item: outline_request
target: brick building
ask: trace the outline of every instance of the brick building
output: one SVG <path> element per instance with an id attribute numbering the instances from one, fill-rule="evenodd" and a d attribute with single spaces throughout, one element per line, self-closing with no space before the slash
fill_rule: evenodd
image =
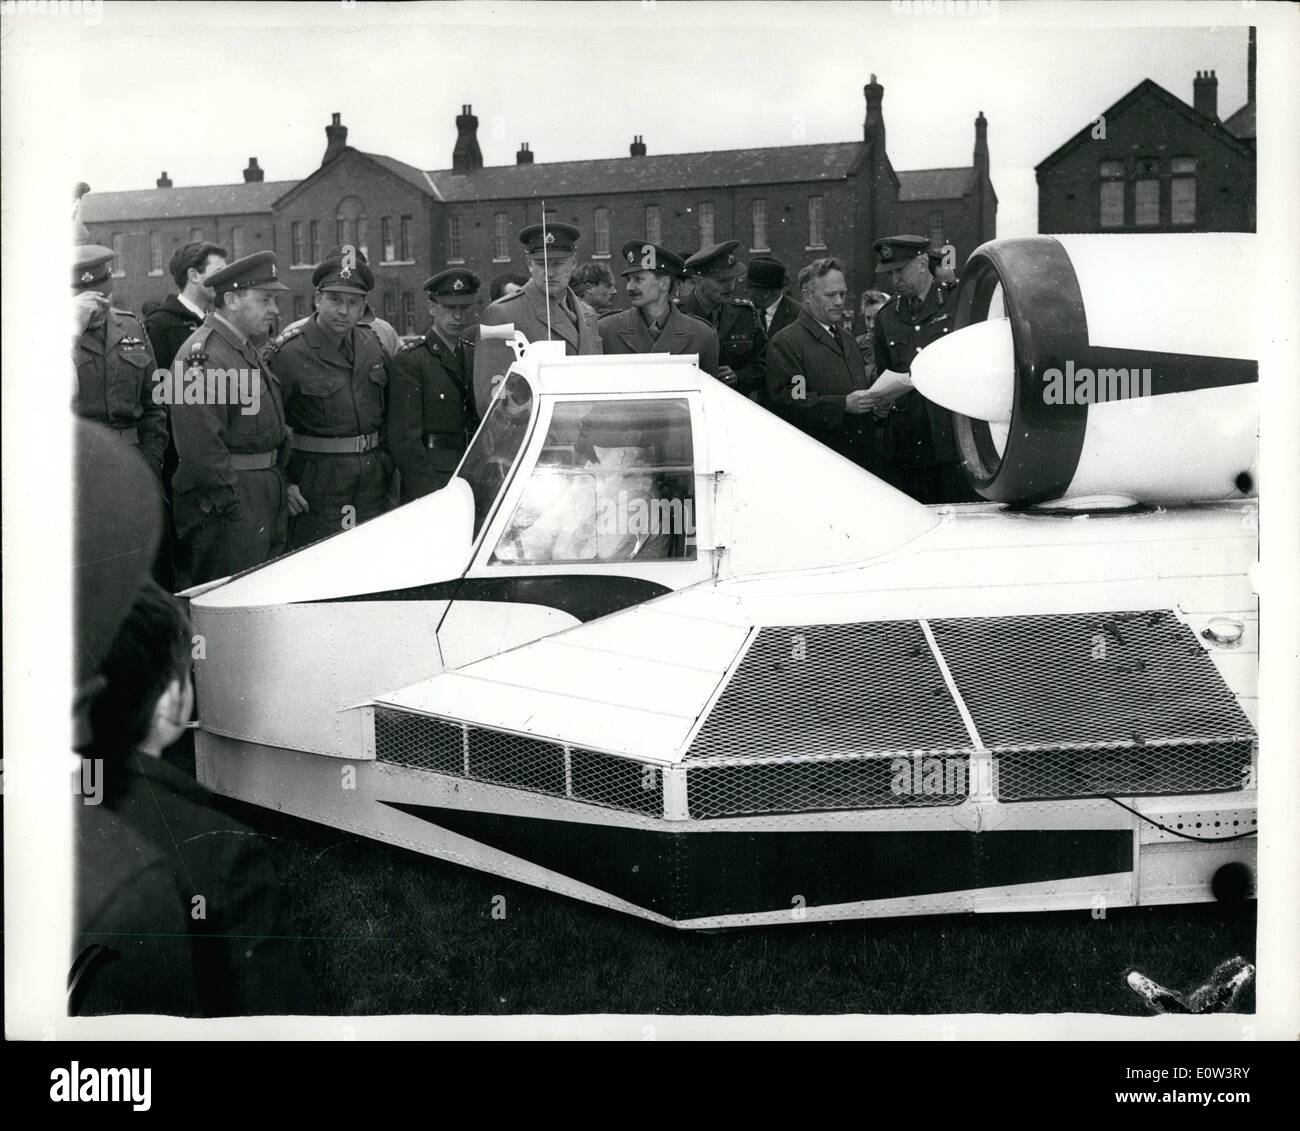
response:
<path id="1" fill-rule="evenodd" d="M 1254 231 L 1256 187 L 1255 136 L 1255 30 L 1251 28 L 1248 53 L 1248 102 L 1226 120 L 1218 117 L 1217 77 L 1213 71 L 1197 72 L 1190 106 L 1147 78 L 1102 114 L 1102 121 L 1089 123 L 1035 167 L 1039 192 L 1039 233 Z"/>
<path id="2" fill-rule="evenodd" d="M 521 145 L 514 165 L 484 167 L 472 107 L 461 107 L 450 168 L 429 171 L 348 145 L 348 128 L 333 114 L 320 167 L 300 181 L 265 182 L 254 157 L 241 184 L 176 189 L 164 175 L 152 191 L 92 193 L 83 198 L 81 218 L 94 238 L 119 250 L 116 301 L 134 309 L 171 291 L 165 265 L 175 247 L 189 238 L 214 238 L 236 255 L 272 246 L 292 294 L 280 296 L 285 320 L 311 310 L 310 269 L 332 244 L 351 243 L 364 249 L 377 278 L 372 306 L 403 333 L 421 333 L 428 325 L 422 280 L 451 264 L 466 264 L 486 281 L 503 272 L 526 273 L 517 231 L 540 218 L 544 199 L 549 218 L 574 223 L 583 232 L 579 261 L 611 261 L 625 240 L 645 238 L 683 252 L 726 239 L 741 240 L 741 258 L 770 253 L 794 271 L 820 254 L 844 259 L 852 291 L 871 286 L 875 239 L 905 230 L 929 235 L 936 246 L 952 242 L 961 258 L 995 234 L 997 200 L 989 177 L 987 123 L 981 113 L 976 120 L 972 166 L 896 173 L 886 152 L 882 86 L 873 76 L 865 88 L 863 139 L 849 142 L 650 156 L 642 137 L 635 136 L 625 157 L 537 164 L 528 142 Z"/>

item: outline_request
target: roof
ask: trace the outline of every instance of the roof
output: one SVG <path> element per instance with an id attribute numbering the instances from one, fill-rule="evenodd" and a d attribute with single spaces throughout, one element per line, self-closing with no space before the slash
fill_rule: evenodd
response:
<path id="1" fill-rule="evenodd" d="M 154 220 L 222 215 L 271 213 L 274 201 L 299 182 L 293 181 L 264 181 L 258 182 L 111 192 L 90 192 L 81 199 L 81 222 Z"/>
<path id="2" fill-rule="evenodd" d="M 1102 112 L 1102 117 L 1108 120 L 1119 116 L 1143 98 L 1150 98 L 1161 104 L 1171 112 L 1176 113 L 1193 122 L 1233 151 L 1249 157 L 1253 152 L 1247 144 L 1213 119 L 1204 115 L 1147 77 L 1115 103 Z M 1036 173 L 1040 173 L 1061 159 L 1074 149 L 1090 140 L 1096 120 L 1094 117 L 1077 132 L 1035 166 Z"/>
<path id="3" fill-rule="evenodd" d="M 426 194 L 435 193 L 428 175 L 416 167 L 391 157 L 375 153 L 357 151 L 370 160 L 374 162 Z"/>
<path id="4" fill-rule="evenodd" d="M 897 172 L 899 184 L 899 204 L 918 201 L 960 199 L 970 192 L 974 184 L 975 171 L 972 166 L 904 171 Z"/>
<path id="5" fill-rule="evenodd" d="M 1239 139 L 1246 140 L 1254 140 L 1256 136 L 1256 110 L 1255 103 L 1249 101 L 1222 123 L 1224 129 Z"/>
<path id="6" fill-rule="evenodd" d="M 607 195 L 612 193 L 844 179 L 862 149 L 861 141 L 766 148 L 760 148 L 490 167 L 464 174 L 443 169 L 427 173 L 441 198 L 449 202 L 547 196 Z"/>

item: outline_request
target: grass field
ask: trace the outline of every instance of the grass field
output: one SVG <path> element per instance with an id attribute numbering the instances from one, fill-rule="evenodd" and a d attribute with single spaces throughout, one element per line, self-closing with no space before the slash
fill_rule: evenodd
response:
<path id="1" fill-rule="evenodd" d="M 246 806 L 232 805 L 232 812 L 265 835 L 284 889 L 288 933 L 298 935 L 301 960 L 319 996 L 315 1012 L 338 1015 L 399 1014 L 876 1014 L 1077 1012 L 1142 1016 L 1146 1008 L 1122 980 L 1132 966 L 1173 989 L 1199 986 L 1221 960 L 1236 954 L 1255 960 L 1255 904 L 1112 910 L 1101 920 L 1089 912 L 939 917 L 786 926 L 708 934 L 681 932 L 417 854 Z M 1253 985 L 1237 1003 L 1241 1012 L 1254 1012 Z M 492 917 L 496 896 L 505 897 L 505 919 Z"/>

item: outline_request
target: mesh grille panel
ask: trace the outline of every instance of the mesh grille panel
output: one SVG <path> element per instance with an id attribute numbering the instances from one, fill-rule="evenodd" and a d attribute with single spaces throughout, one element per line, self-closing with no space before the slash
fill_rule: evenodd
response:
<path id="1" fill-rule="evenodd" d="M 614 756 L 573 747 L 570 754 L 572 793 L 574 799 L 605 806 L 659 816 L 663 814 L 663 780 L 661 771 L 656 767 Z"/>
<path id="2" fill-rule="evenodd" d="M 1041 800 L 1113 794 L 1128 795 L 1221 792 L 1243 789 L 1250 769 L 1253 750 L 1252 742 L 1234 740 L 1221 742 L 1183 742 L 1136 745 L 1128 744 L 1094 745 L 1060 749 L 1001 750 L 995 757 L 995 788 L 1001 801 Z"/>
<path id="3" fill-rule="evenodd" d="M 422 715 L 377 708 L 374 713 L 376 752 L 380 760 L 446 774 L 463 775 L 464 764 L 463 745 L 463 727 Z"/>
<path id="4" fill-rule="evenodd" d="M 963 753 L 943 757 L 930 755 L 923 758 L 876 756 L 759 763 L 731 764 L 714 760 L 689 765 L 687 780 L 689 812 L 693 819 L 745 814 L 960 804 L 968 794 L 968 756 Z"/>
<path id="5" fill-rule="evenodd" d="M 926 640 L 915 621 L 762 628 L 691 745 L 687 759 L 736 756 L 847 755 L 909 753 L 914 750 L 969 749 L 969 739 Z"/>
<path id="6" fill-rule="evenodd" d="M 557 744 L 515 735 L 476 728 L 469 728 L 469 777 L 522 789 L 565 796 L 564 747 Z"/>

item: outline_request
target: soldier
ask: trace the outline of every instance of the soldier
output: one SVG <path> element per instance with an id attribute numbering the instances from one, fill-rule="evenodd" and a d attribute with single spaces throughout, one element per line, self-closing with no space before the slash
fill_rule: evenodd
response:
<path id="1" fill-rule="evenodd" d="M 777 332 L 796 321 L 802 309 L 800 305 L 783 292 L 789 281 L 785 266 L 777 260 L 764 257 L 757 257 L 750 262 L 746 276 L 746 283 L 750 298 L 761 317 L 766 338 L 770 342 Z"/>
<path id="2" fill-rule="evenodd" d="M 765 392 L 765 359 L 766 339 L 759 314 L 750 299 L 734 297 L 736 278 L 745 271 L 734 255 L 740 241 L 731 240 L 702 249 L 686 260 L 685 268 L 695 281 L 695 290 L 678 304 L 680 311 L 704 320 L 717 331 L 720 349 L 719 365 L 715 376 L 729 386 L 762 403 Z"/>
<path id="3" fill-rule="evenodd" d="M 279 380 L 287 421 L 293 430 L 292 453 L 287 470 L 290 513 L 288 548 L 293 550 L 384 513 L 393 463 L 382 447 L 389 365 L 378 336 L 370 327 L 359 325 L 375 280 L 368 266 L 354 255 L 342 254 L 324 259 L 313 271 L 315 313 L 303 323 L 284 330 L 266 351 L 266 362 Z"/>
<path id="4" fill-rule="evenodd" d="M 600 319 L 598 325 L 604 354 L 650 353 L 699 354 L 699 368 L 713 375 L 718 369 L 719 344 L 716 332 L 709 326 L 682 313 L 670 302 L 675 279 L 683 269 L 683 262 L 675 253 L 658 246 L 634 240 L 623 244 L 622 255 L 627 265 L 620 273 L 626 280 L 626 293 L 632 308 L 624 311 L 613 311 Z"/>
<path id="5" fill-rule="evenodd" d="M 184 558 L 178 571 L 189 586 L 217 579 L 259 564 L 284 552 L 290 503 L 280 463 L 288 456 L 287 430 L 277 379 L 263 363 L 251 339 L 266 332 L 277 313 L 275 292 L 289 290 L 277 279 L 274 252 L 264 251 L 241 258 L 207 279 L 216 296 L 214 308 L 177 354 L 188 380 L 198 379 L 198 396 L 174 399 L 171 408 L 179 466 L 173 480 L 177 532 Z M 237 383 L 240 396 L 229 395 Z"/>
<path id="6" fill-rule="evenodd" d="M 143 325 L 131 311 L 111 307 L 113 250 L 88 243 L 75 248 L 71 285 L 77 338 L 74 343 L 75 389 L 72 407 L 77 416 L 106 424 L 122 442 L 137 447 L 161 481 L 164 454 L 168 441 L 168 426 L 165 405 L 154 398 L 156 360 Z"/>
<path id="7" fill-rule="evenodd" d="M 521 290 L 488 305 L 480 323 L 485 326 L 511 323 L 532 342 L 549 339 L 566 341 L 566 354 L 600 354 L 601 348 L 595 312 L 573 294 L 568 285 L 576 265 L 576 244 L 581 234 L 577 228 L 563 222 L 529 225 L 518 234 L 526 250 L 530 279 Z M 473 371 L 474 402 L 479 416 L 485 415 L 497 383 L 507 371 L 514 357 L 505 341 L 481 341 L 476 349 Z"/>
<path id="8" fill-rule="evenodd" d="M 576 269 L 570 281 L 571 288 L 578 297 L 600 315 L 614 311 L 618 309 L 615 302 L 618 288 L 609 266 L 603 263 L 591 262 Z"/>
<path id="9" fill-rule="evenodd" d="M 903 235 L 877 240 L 874 247 L 878 263 L 875 274 L 886 276 L 886 284 L 897 297 L 877 312 L 873 344 L 877 371 L 909 372 L 917 351 L 951 331 L 956 289 L 933 278 L 927 254 L 929 242 L 920 236 Z M 928 401 L 916 390 L 901 389 L 894 394 L 873 396 L 873 405 L 893 406 L 899 419 L 891 422 L 894 439 L 888 461 L 893 465 L 898 487 L 923 503 L 976 501 L 960 470 L 948 409 Z"/>
<path id="10" fill-rule="evenodd" d="M 432 324 L 422 339 L 405 345 L 393 361 L 387 426 L 388 446 L 401 475 L 401 501 L 405 503 L 444 487 L 457 465 L 477 424 L 470 383 L 472 351 L 462 337 L 468 307 L 479 301 L 480 278 L 466 269 L 448 269 L 426 280 L 423 287 L 428 297 Z"/>
<path id="11" fill-rule="evenodd" d="M 394 326 L 385 320 L 378 317 L 367 302 L 357 325 L 369 328 L 378 337 L 386 357 L 391 360 L 402 346 L 401 338 Z M 314 309 L 312 314 L 296 320 L 284 328 L 283 333 L 300 328 L 316 314 Z M 326 260 L 343 255 L 350 245 L 340 245 L 332 248 L 325 255 Z M 351 249 L 356 262 L 368 266 L 367 254 L 358 249 Z"/>

